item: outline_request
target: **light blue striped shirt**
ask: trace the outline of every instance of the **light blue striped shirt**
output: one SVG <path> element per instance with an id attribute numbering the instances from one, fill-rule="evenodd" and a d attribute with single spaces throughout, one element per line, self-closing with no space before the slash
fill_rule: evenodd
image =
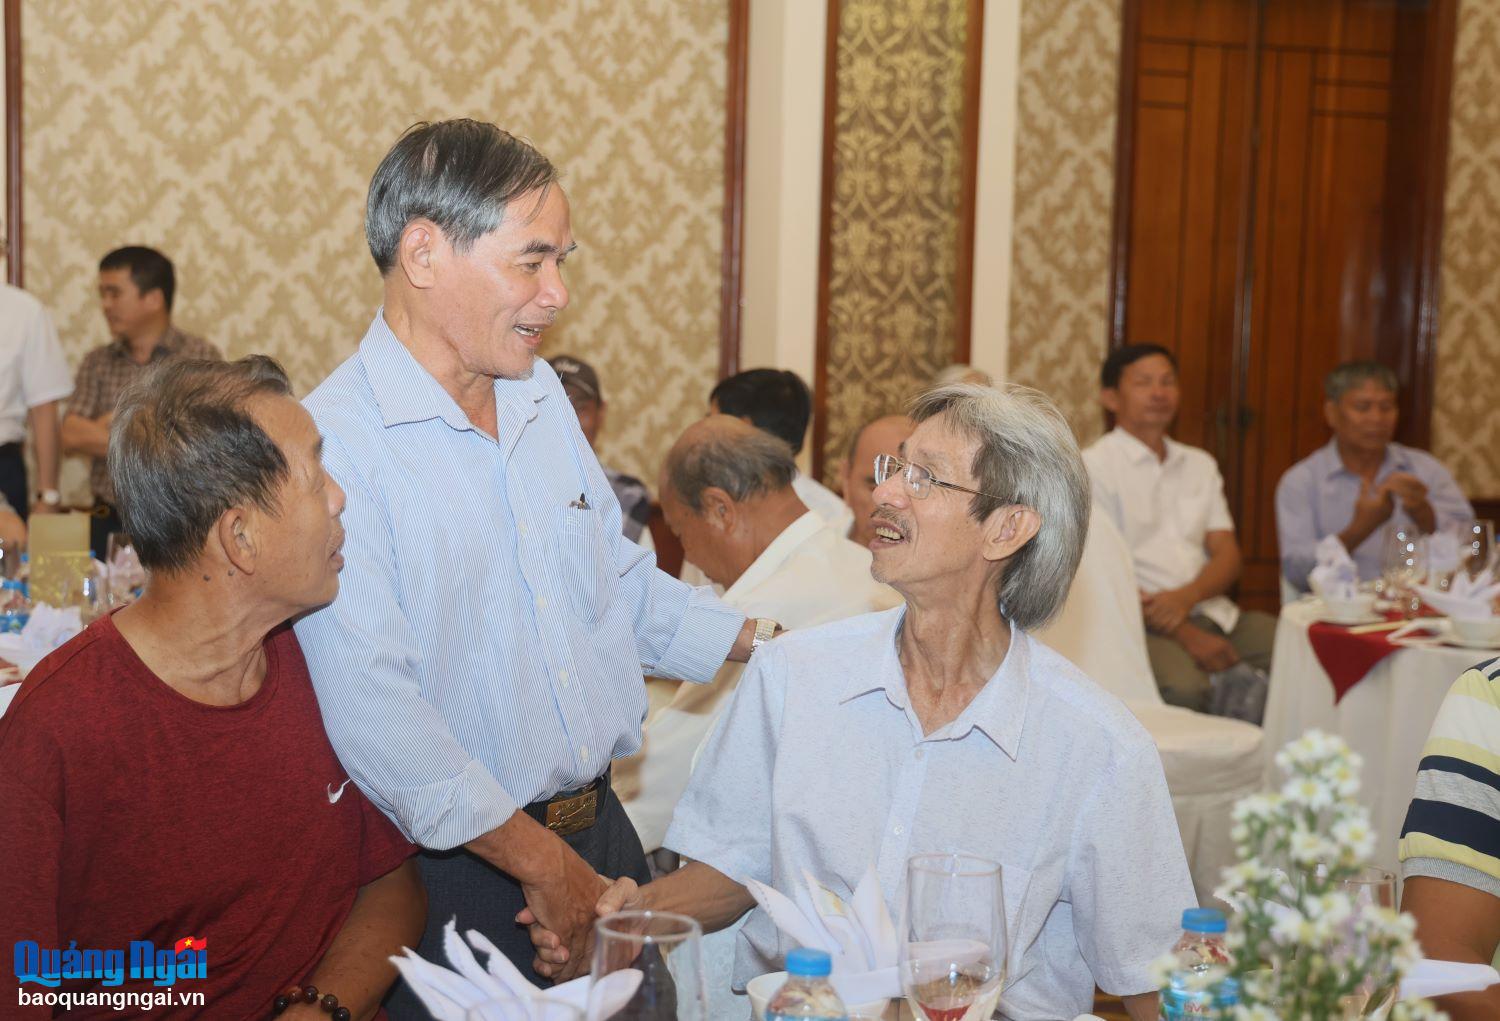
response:
<path id="1" fill-rule="evenodd" d="M 519 806 L 590 781 L 615 758 L 638 751 L 647 703 L 642 673 L 702 682 L 715 676 L 744 622 L 743 615 L 655 569 L 655 557 L 622 537 L 620 508 L 552 369 L 539 358 L 530 379 L 495 381 L 499 441 L 481 432 L 391 332 L 381 311 L 356 352 L 304 401 L 323 434 L 325 467 L 346 492 L 344 566 L 337 600 L 296 624 L 332 743 L 350 776 L 413 841 L 435 850 L 455 847 L 502 824 Z"/>

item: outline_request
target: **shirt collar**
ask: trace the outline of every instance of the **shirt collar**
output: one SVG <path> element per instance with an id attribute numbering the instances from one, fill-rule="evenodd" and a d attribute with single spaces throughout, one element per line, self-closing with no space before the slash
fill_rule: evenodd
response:
<path id="1" fill-rule="evenodd" d="M 747 568 L 725 593 L 723 598 L 728 601 L 743 597 L 745 593 L 761 583 L 778 571 L 800 546 L 817 534 L 824 526 L 823 520 L 816 512 L 808 511 L 782 530 Z"/>
<path id="2" fill-rule="evenodd" d="M 1030 635 L 1008 624 L 1011 634 L 1010 646 L 1001 665 L 971 702 L 953 722 L 928 736 L 927 740 L 959 740 L 977 728 L 1013 761 L 1017 758 L 1026 712 L 1030 683 Z M 899 659 L 897 641 L 907 608 L 903 606 L 889 613 L 889 627 L 880 635 L 884 653 L 873 671 L 852 671 L 838 699 L 840 705 L 876 691 L 882 691 L 891 706 L 911 716 L 909 696 Z"/>
<path id="3" fill-rule="evenodd" d="M 1376 474 L 1378 479 L 1394 471 L 1410 471 L 1412 467 L 1407 448 L 1392 441 L 1387 446 L 1381 465 Z M 1344 465 L 1338 453 L 1336 439 L 1331 439 L 1316 453 L 1320 460 L 1322 474 L 1328 479 L 1341 474 L 1352 475 Z"/>
<path id="4" fill-rule="evenodd" d="M 1181 456 L 1181 446 L 1169 437 L 1163 438 L 1166 454 L 1164 459 L 1158 460 L 1156 453 L 1142 441 L 1121 427 L 1117 426 L 1110 433 L 1128 458 L 1137 465 L 1148 462 L 1160 464 L 1165 467 Z"/>
<path id="5" fill-rule="evenodd" d="M 166 330 L 152 351 L 148 360 L 152 361 L 169 356 L 174 356 L 180 353 L 185 343 L 185 335 L 173 325 L 169 324 Z M 112 350 L 116 357 L 132 358 L 128 339 L 122 335 L 114 338 Z"/>
<path id="6" fill-rule="evenodd" d="M 359 355 L 372 391 L 381 412 L 383 424 L 387 427 L 438 419 L 457 431 L 473 430 L 473 425 L 451 396 L 417 360 L 388 326 L 381 307 L 377 312 L 359 347 Z M 546 363 L 538 359 L 534 364 L 532 376 L 523 380 L 496 379 L 494 387 L 497 404 L 514 406 L 526 421 L 536 416 L 535 404 L 547 396 L 547 387 L 536 376 Z"/>

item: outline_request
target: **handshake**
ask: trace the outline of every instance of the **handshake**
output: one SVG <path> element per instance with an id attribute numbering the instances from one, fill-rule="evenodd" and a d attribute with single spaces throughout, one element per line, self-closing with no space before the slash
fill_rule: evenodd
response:
<path id="1" fill-rule="evenodd" d="M 527 906 L 516 915 L 516 922 L 527 927 L 536 955 L 532 963 L 537 973 L 556 982 L 566 981 L 588 971 L 594 938 L 594 924 L 598 919 L 621 910 L 635 910 L 645 906 L 639 885 L 629 877 L 610 880 L 593 872 L 576 856 L 568 856 L 573 860 L 564 862 L 564 875 L 560 883 L 541 884 L 535 887 L 522 884 Z"/>

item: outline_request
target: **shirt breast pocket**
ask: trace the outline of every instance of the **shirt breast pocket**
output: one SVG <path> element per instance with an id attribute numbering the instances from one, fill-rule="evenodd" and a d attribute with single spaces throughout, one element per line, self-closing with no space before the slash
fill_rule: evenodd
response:
<path id="1" fill-rule="evenodd" d="M 604 536 L 601 516 L 595 508 L 563 507 L 559 539 L 559 558 L 569 602 L 578 618 L 586 624 L 596 624 L 606 613 L 619 579 L 612 550 Z"/>

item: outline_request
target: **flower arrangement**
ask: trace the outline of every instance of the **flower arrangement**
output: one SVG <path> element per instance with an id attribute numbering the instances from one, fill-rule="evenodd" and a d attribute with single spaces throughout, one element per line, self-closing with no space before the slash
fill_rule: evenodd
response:
<path id="1" fill-rule="evenodd" d="M 1359 787 L 1360 758 L 1338 737 L 1312 730 L 1279 751 L 1275 762 L 1288 778 L 1279 792 L 1249 796 L 1235 805 L 1233 834 L 1240 863 L 1224 870 L 1224 882 L 1215 895 L 1233 907 L 1227 940 L 1234 962 L 1229 969 L 1196 976 L 1204 985 L 1229 975 L 1239 982 L 1239 1003 L 1224 1018 L 1239 1021 L 1337 1021 L 1365 1017 L 1387 1017 L 1394 1021 L 1434 1021 L 1445 1016 L 1426 1001 L 1395 1001 L 1400 980 L 1422 956 L 1413 936 L 1415 920 L 1358 893 L 1376 839 L 1366 810 L 1354 800 Z M 1176 968 L 1175 960 L 1163 960 L 1158 968 Z"/>

